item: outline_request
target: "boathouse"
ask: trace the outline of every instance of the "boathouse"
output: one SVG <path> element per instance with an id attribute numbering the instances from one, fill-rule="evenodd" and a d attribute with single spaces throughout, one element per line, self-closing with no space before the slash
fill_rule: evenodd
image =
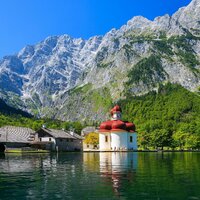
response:
<path id="1" fill-rule="evenodd" d="M 5 150 L 14 149 L 19 149 L 27 147 L 30 147 L 30 143 L 35 140 L 35 131 L 29 128 L 23 127 L 9 126 L 5 126 L 0 128 L 0 152 L 4 152 Z"/>
<path id="2" fill-rule="evenodd" d="M 83 138 L 79 135 L 72 131 L 60 130 L 44 128 L 42 128 L 36 132 L 36 135 L 35 140 L 32 144 L 35 148 L 42 149 L 50 150 L 55 151 L 81 151 L 82 149 L 82 142 Z"/>
<path id="3" fill-rule="evenodd" d="M 99 130 L 99 150 L 102 151 L 118 151 L 125 150 L 123 151 L 132 150 L 137 150 L 137 136 L 136 129 L 134 124 L 130 122 L 121 120 L 122 116 L 122 111 L 120 106 L 116 105 L 110 112 L 111 114 L 111 120 L 101 123 Z"/>

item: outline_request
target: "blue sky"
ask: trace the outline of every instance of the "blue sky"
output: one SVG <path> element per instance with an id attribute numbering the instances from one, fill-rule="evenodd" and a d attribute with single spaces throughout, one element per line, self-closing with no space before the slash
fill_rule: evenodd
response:
<path id="1" fill-rule="evenodd" d="M 141 15 L 151 20 L 158 16 L 163 15 L 167 13 L 171 15 L 181 7 L 185 6 L 191 2 L 191 0 L 0 0 L 0 57 L 18 52 L 23 47 L 28 44 L 34 44 L 42 40 L 51 35 L 69 34 L 73 37 L 81 37 L 86 39 L 92 36 L 104 34 L 112 28 L 119 28 L 134 16 Z"/>

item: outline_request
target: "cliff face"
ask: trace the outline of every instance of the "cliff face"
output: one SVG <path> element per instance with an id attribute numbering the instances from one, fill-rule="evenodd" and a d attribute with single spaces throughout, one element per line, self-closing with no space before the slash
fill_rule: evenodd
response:
<path id="1" fill-rule="evenodd" d="M 55 117 L 65 120 L 90 120 L 105 119 L 107 110 L 113 102 L 126 97 L 127 93 L 134 95 L 142 95 L 150 91 L 158 89 L 159 84 L 165 84 L 166 82 L 177 83 L 189 90 L 195 92 L 200 85 L 200 0 L 193 0 L 188 6 L 180 9 L 172 16 L 167 15 L 155 18 L 155 20 L 151 21 L 141 16 L 133 18 L 118 30 L 113 29 L 104 36 L 97 36 L 93 37 L 88 40 L 78 39 L 74 39 L 67 35 L 49 37 L 36 45 L 24 47 L 17 55 L 4 57 L 0 62 L 0 90 L 1 98 L 5 99 L 10 104 L 41 116 Z"/>

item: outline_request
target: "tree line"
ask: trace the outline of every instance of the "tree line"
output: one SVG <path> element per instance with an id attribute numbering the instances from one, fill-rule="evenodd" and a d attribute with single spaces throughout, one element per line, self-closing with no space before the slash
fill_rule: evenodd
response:
<path id="1" fill-rule="evenodd" d="M 78 121 L 74 122 L 63 121 L 50 119 L 41 119 L 31 118 L 33 117 L 28 118 L 18 114 L 7 115 L 5 114 L 0 114 L 0 127 L 8 125 L 14 126 L 18 126 L 27 127 L 32 129 L 36 131 L 40 129 L 44 125 L 46 125 L 47 128 L 57 129 L 59 130 L 64 129 L 70 131 L 68 130 L 72 130 L 79 134 L 81 134 L 81 130 L 87 125 Z"/>
<path id="2" fill-rule="evenodd" d="M 193 93 L 187 90 L 179 85 L 173 84 L 168 83 L 168 84 L 159 86 L 159 90 L 156 92 L 151 92 L 148 94 L 139 97 L 133 96 L 127 94 L 127 98 L 119 102 L 122 107 L 124 119 L 134 122 L 136 124 L 138 135 L 138 144 L 141 149 L 155 149 L 159 148 L 176 149 L 200 149 L 200 97 L 198 93 Z"/>

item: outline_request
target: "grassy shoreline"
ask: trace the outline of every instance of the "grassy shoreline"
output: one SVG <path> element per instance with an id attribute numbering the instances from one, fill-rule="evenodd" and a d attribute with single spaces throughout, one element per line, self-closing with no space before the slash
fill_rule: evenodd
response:
<path id="1" fill-rule="evenodd" d="M 46 150 L 33 150 L 27 151 L 29 150 L 25 151 L 27 150 L 22 150 L 18 149 L 20 150 L 12 149 L 8 149 L 7 151 L 6 149 L 4 153 L 50 153 L 50 151 Z"/>

